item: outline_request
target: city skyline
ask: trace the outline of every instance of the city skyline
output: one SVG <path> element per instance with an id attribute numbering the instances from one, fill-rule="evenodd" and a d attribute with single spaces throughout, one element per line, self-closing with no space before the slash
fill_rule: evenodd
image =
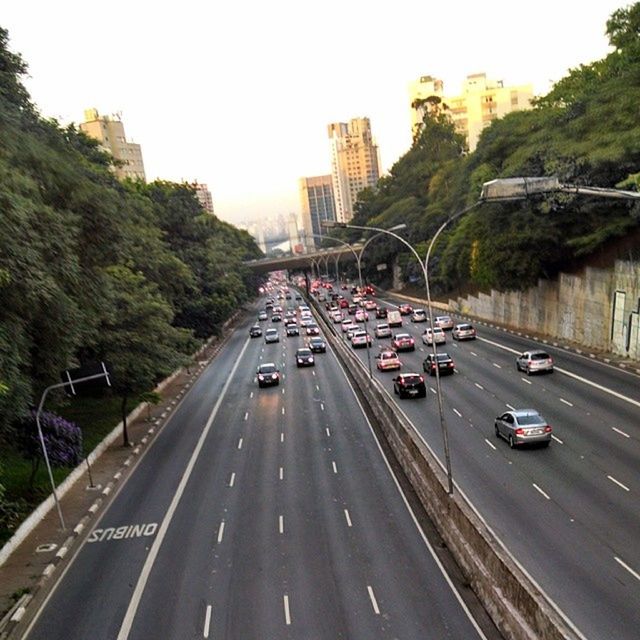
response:
<path id="1" fill-rule="evenodd" d="M 184 0 L 179 11 L 155 6 L 151 22 L 146 3 L 135 4 L 114 0 L 98 21 L 83 24 L 86 6 L 76 0 L 62 0 L 54 6 L 29 0 L 6 7 L 0 25 L 8 30 L 10 50 L 21 54 L 30 69 L 25 85 L 43 116 L 79 124 L 88 104 L 105 113 L 122 112 L 128 139 L 143 146 L 147 178 L 208 183 L 218 216 L 233 223 L 279 213 L 300 212 L 298 181 L 301 176 L 326 175 L 331 169 L 326 125 L 361 117 L 369 117 L 380 151 L 383 174 L 408 150 L 411 142 L 408 89 L 410 82 L 425 74 L 441 78 L 450 92 L 455 92 L 468 74 L 483 72 L 510 85 L 533 84 L 536 95 L 543 94 L 571 68 L 604 57 L 609 51 L 604 25 L 612 12 L 627 3 L 604 0 L 592 7 L 573 0 L 563 3 L 539 2 L 523 27 L 517 6 L 503 1 L 429 7 L 417 1 L 407 0 L 391 9 L 356 0 L 339 4 L 336 0 L 305 7 L 282 0 L 267 5 L 251 1 L 240 6 L 207 6 L 194 0 Z M 343 30 L 350 38 L 331 37 Z"/>

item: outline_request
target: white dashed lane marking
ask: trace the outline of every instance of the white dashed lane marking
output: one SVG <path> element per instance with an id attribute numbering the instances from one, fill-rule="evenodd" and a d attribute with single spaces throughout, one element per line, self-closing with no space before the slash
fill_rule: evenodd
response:
<path id="1" fill-rule="evenodd" d="M 288 595 L 284 595 L 283 600 L 284 609 L 285 621 L 286 625 L 290 625 L 291 623 L 291 619 L 289 603 L 289 599 Z"/>
<path id="2" fill-rule="evenodd" d="M 614 559 L 626 570 L 633 576 L 638 580 L 640 581 L 640 574 L 635 571 L 628 565 L 618 557 L 614 556 Z"/>
<path id="3" fill-rule="evenodd" d="M 614 483 L 626 491 L 629 492 L 630 490 L 627 486 L 622 483 L 612 476 L 607 474 L 607 478 Z"/>
<path id="4" fill-rule="evenodd" d="M 375 613 L 379 616 L 380 612 L 372 587 L 368 585 L 367 588 L 370 599 Z"/>
<path id="5" fill-rule="evenodd" d="M 619 429 L 615 427 L 612 427 L 612 430 L 616 432 L 626 438 L 630 438 L 630 435 Z"/>
<path id="6" fill-rule="evenodd" d="M 485 439 L 485 442 L 494 450 L 496 450 L 496 447 L 487 439 Z"/>
<path id="7" fill-rule="evenodd" d="M 561 402 L 571 407 L 575 406 L 570 402 L 564 399 L 565 398 L 560 398 L 560 402 Z"/>
<path id="8" fill-rule="evenodd" d="M 550 500 L 550 499 L 549 495 L 542 490 L 537 484 L 533 483 L 533 487 L 544 497 L 548 500 Z"/>
<path id="9" fill-rule="evenodd" d="M 457 409 L 453 408 L 453 412 L 459 417 L 462 417 L 462 415 Z"/>
<path id="10" fill-rule="evenodd" d="M 219 528 L 218 532 L 217 541 L 219 545 L 222 541 L 224 532 L 225 524 L 225 523 L 226 522 L 222 521 Z"/>
<path id="11" fill-rule="evenodd" d="M 347 509 L 344 509 L 344 513 L 347 523 L 349 527 L 352 527 L 352 522 L 350 516 L 350 515 Z"/>

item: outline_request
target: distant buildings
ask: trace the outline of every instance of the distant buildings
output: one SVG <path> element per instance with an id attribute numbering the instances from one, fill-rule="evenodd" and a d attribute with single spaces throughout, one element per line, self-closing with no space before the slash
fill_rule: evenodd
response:
<path id="1" fill-rule="evenodd" d="M 212 215 L 214 214 L 214 209 L 212 197 L 211 193 L 208 188 L 206 184 L 195 182 L 190 186 L 194 187 L 196 195 L 201 205 L 204 210 Z"/>
<path id="2" fill-rule="evenodd" d="M 355 118 L 346 123 L 333 123 L 328 126 L 328 132 L 331 148 L 331 173 L 335 207 L 335 214 L 337 222 L 349 222 L 354 214 L 353 208 L 357 200 L 358 194 L 365 188 L 375 186 L 380 176 L 380 165 L 377 145 L 372 135 L 369 118 Z"/>
<path id="3" fill-rule="evenodd" d="M 431 76 L 423 76 L 411 84 L 409 89 L 412 127 L 414 135 L 418 132 L 425 113 L 437 108 L 438 97 L 442 106 L 453 122 L 457 132 L 465 136 L 470 152 L 475 150 L 482 130 L 493 121 L 513 111 L 529 109 L 534 96 L 532 84 L 505 87 L 502 81 L 488 80 L 485 73 L 468 75 L 459 96 L 445 96 L 443 82 Z"/>
<path id="4" fill-rule="evenodd" d="M 326 231 L 321 224 L 325 220 L 335 221 L 336 217 L 333 186 L 331 174 L 322 176 L 299 178 L 299 188 L 302 217 L 302 225 L 305 237 L 305 244 L 307 248 L 313 248 L 319 245 L 320 239 L 314 236 L 324 235 Z"/>
<path id="5" fill-rule="evenodd" d="M 79 125 L 80 130 L 98 141 L 102 147 L 110 153 L 116 160 L 121 161 L 121 165 L 114 168 L 115 175 L 121 179 L 125 178 L 146 180 L 140 145 L 126 140 L 123 122 L 118 114 L 111 116 L 100 116 L 95 108 L 84 110 L 85 121 Z"/>

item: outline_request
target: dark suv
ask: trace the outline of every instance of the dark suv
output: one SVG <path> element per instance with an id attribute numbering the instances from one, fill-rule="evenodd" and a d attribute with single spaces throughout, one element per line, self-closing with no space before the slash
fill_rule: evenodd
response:
<path id="1" fill-rule="evenodd" d="M 296 352 L 296 361 L 297 367 L 308 366 L 314 366 L 314 357 L 312 351 L 308 348 L 299 348 Z"/>
<path id="2" fill-rule="evenodd" d="M 423 376 L 417 373 L 403 373 L 393 379 L 394 385 L 394 393 L 400 396 L 400 398 L 407 397 L 426 397 L 426 388 Z"/>
<path id="3" fill-rule="evenodd" d="M 257 372 L 258 386 L 262 387 L 274 385 L 279 385 L 280 378 L 278 369 L 274 363 L 263 363 L 258 367 Z"/>

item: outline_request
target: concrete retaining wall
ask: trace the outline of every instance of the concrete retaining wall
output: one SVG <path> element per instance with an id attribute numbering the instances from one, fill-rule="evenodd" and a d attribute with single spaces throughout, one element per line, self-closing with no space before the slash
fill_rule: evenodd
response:
<path id="1" fill-rule="evenodd" d="M 582 275 L 561 274 L 556 281 L 540 280 L 537 286 L 526 290 L 501 292 L 494 290 L 488 295 L 484 293 L 448 301 L 450 310 L 507 326 L 516 329 L 540 333 L 578 343 L 592 349 L 606 351 L 635 360 L 640 360 L 640 262 L 616 261 L 613 269 L 599 269 L 587 267 Z"/>
<path id="2" fill-rule="evenodd" d="M 502 633 L 508 638 L 516 640 L 567 640 L 582 639 L 581 635 L 545 597 L 537 586 L 519 566 L 468 502 L 456 491 L 453 496 L 448 496 L 446 475 L 428 446 L 403 416 L 385 390 L 374 380 L 369 380 L 367 372 L 322 313 L 317 313 L 324 321 L 326 334 L 335 351 L 353 376 L 379 422 L 387 440 L 425 509 L 433 521 L 475 592 Z M 311 300 L 317 311 L 321 308 Z"/>

